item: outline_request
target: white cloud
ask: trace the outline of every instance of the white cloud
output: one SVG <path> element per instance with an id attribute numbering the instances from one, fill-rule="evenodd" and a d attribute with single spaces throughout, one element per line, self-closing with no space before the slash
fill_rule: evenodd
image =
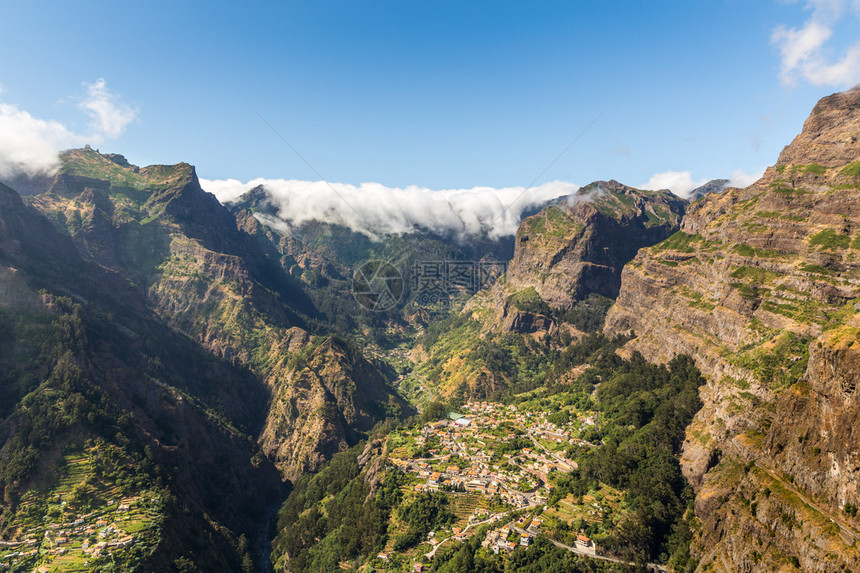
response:
<path id="1" fill-rule="evenodd" d="M 771 42 L 779 48 L 782 59 L 780 77 L 782 82 L 788 85 L 793 85 L 800 79 L 817 86 L 851 87 L 860 80 L 860 43 L 856 43 L 847 48 L 841 56 L 834 57 L 827 47 L 828 42 L 833 37 L 835 25 L 848 13 L 860 14 L 860 2 L 845 0 L 808 0 L 805 7 L 812 12 L 808 20 L 799 28 L 776 27 L 771 34 Z"/>
<path id="2" fill-rule="evenodd" d="M 639 188 L 654 190 L 668 189 L 682 198 L 687 198 L 693 190 L 707 183 L 708 179 L 693 180 L 690 171 L 667 171 L 652 175 L 648 182 L 638 186 Z M 727 186 L 745 188 L 759 179 L 764 174 L 764 167 L 758 171 L 751 173 L 747 173 L 741 170 L 734 170 L 731 174 Z"/>
<path id="3" fill-rule="evenodd" d="M 88 89 L 88 95 L 79 105 L 81 109 L 85 110 L 91 117 L 90 127 L 95 135 L 113 139 L 119 137 L 125 130 L 129 124 L 137 119 L 137 111 L 130 106 L 120 101 L 118 97 L 109 90 L 104 79 L 100 78 L 91 84 L 85 84 Z"/>
<path id="4" fill-rule="evenodd" d="M 59 165 L 57 150 L 84 144 L 86 139 L 71 132 L 58 121 L 35 118 L 31 114 L 12 105 L 0 103 L 0 176 L 8 177 L 21 172 L 31 175 L 55 170 Z"/>
<path id="5" fill-rule="evenodd" d="M 59 165 L 58 152 L 64 149 L 81 146 L 87 143 L 98 144 L 107 139 L 115 138 L 122 134 L 130 122 L 136 118 L 136 112 L 121 102 L 117 96 L 109 91 L 104 80 L 100 79 L 89 85 L 87 97 L 80 101 L 79 107 L 90 115 L 90 134 L 75 133 L 58 121 L 38 118 L 14 105 L 0 102 L 0 177 L 10 177 L 20 173 L 34 175 L 40 173 L 52 173 Z"/>
<path id="6" fill-rule="evenodd" d="M 243 193 L 262 184 L 272 197 L 271 202 L 278 212 L 279 222 L 262 216 L 263 222 L 282 229 L 314 220 L 340 224 L 373 237 L 383 234 L 407 233 L 419 229 L 438 233 L 462 236 L 484 234 L 494 239 L 515 234 L 524 212 L 559 197 L 575 193 L 580 186 L 564 182 L 550 182 L 527 190 L 521 187 L 432 190 L 421 187 L 390 188 L 377 183 L 363 183 L 357 186 L 347 184 L 276 179 L 255 179 L 244 184 L 234 179 L 216 181 L 201 179 L 201 185 L 224 202 L 234 200 Z"/>
<path id="7" fill-rule="evenodd" d="M 652 175 L 648 182 L 638 186 L 640 188 L 654 190 L 668 189 L 680 197 L 685 197 L 696 188 L 708 182 L 707 178 L 695 181 L 692 179 L 690 171 L 667 171 Z"/>
<path id="8" fill-rule="evenodd" d="M 731 174 L 728 186 L 741 188 L 745 188 L 760 179 L 766 169 L 762 168 L 754 173 L 747 173 L 741 170 L 734 170 Z"/>
<path id="9" fill-rule="evenodd" d="M 247 183 L 243 183 L 237 179 L 215 180 L 200 179 L 201 186 L 207 191 L 215 195 L 223 204 L 234 200 L 255 186 L 254 181 L 266 181 L 263 179 L 258 179 Z"/>

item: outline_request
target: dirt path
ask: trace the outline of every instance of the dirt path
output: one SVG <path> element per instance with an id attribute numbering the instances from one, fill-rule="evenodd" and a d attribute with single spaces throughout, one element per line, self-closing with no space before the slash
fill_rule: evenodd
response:
<path id="1" fill-rule="evenodd" d="M 799 497 L 801 501 L 827 518 L 840 527 L 840 536 L 847 545 L 852 545 L 856 539 L 860 539 L 860 533 L 851 526 L 832 515 L 830 511 L 813 501 L 791 484 L 786 482 L 774 471 L 756 461 L 755 466 L 764 471 L 786 489 Z"/>

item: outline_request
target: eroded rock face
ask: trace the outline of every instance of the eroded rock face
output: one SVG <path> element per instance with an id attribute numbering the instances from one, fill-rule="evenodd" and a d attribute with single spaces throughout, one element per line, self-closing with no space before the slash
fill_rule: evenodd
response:
<path id="1" fill-rule="evenodd" d="M 763 450 L 781 470 L 795 477 L 796 484 L 834 509 L 844 510 L 846 503 L 856 504 L 860 496 L 860 413 L 860 400 L 858 394 L 860 378 L 860 331 L 856 326 L 846 325 L 827 332 L 810 345 L 809 365 L 805 382 L 779 398 L 771 431 L 764 440 Z M 853 322 L 860 325 L 860 314 Z"/>
<path id="2" fill-rule="evenodd" d="M 621 270 L 641 247 L 653 245 L 676 231 L 685 207 L 685 202 L 666 191 L 657 192 L 637 190 L 614 181 L 591 183 L 573 196 L 562 199 L 522 222 L 517 234 L 513 259 L 508 268 L 507 279 L 518 291 L 533 286 L 542 299 L 555 308 L 568 308 L 591 292 L 612 298 L 618 294 Z"/>
<path id="3" fill-rule="evenodd" d="M 624 269 L 619 297 L 606 319 L 606 333 L 636 332 L 626 351 L 638 350 L 651 360 L 665 361 L 677 353 L 690 353 L 709 380 L 701 392 L 704 406 L 689 428 L 681 466 L 698 491 L 697 513 L 704 524 L 694 548 L 704 564 L 711 563 L 718 570 L 774 570 L 783 562 L 798 560 L 805 570 L 834 570 L 842 566 L 857 568 L 855 551 L 843 542 L 834 518 L 853 522 L 844 512 L 845 503 L 858 504 L 857 413 L 855 391 L 859 369 L 856 319 L 860 282 L 860 88 L 821 99 L 799 134 L 758 182 L 749 187 L 709 194 L 689 207 L 679 233 L 659 245 L 642 250 Z M 735 472 L 731 468 L 756 461 L 820 506 L 820 511 L 806 513 L 798 497 L 764 470 Z M 765 508 L 783 517 L 793 528 L 767 526 Z M 757 505 L 758 513 L 750 511 L 749 500 L 754 491 L 760 499 L 765 487 L 775 494 Z"/>
<path id="4" fill-rule="evenodd" d="M 294 479 L 309 471 L 315 471 L 334 454 L 358 442 L 361 438 L 360 433 L 369 431 L 385 414 L 385 408 L 406 411 L 407 404 L 389 393 L 385 381 L 379 372 L 362 357 L 351 352 L 334 340 L 328 339 L 316 345 L 304 348 L 297 365 L 286 359 L 281 363 L 275 364 L 267 380 L 273 388 L 272 405 L 260 438 L 261 447 L 281 470 L 285 478 Z"/>
<path id="5" fill-rule="evenodd" d="M 552 319 L 543 314 L 521 311 L 515 308 L 508 306 L 505 310 L 504 320 L 502 324 L 503 331 L 515 332 L 522 334 L 526 334 L 543 333 L 552 334 L 556 327 Z"/>

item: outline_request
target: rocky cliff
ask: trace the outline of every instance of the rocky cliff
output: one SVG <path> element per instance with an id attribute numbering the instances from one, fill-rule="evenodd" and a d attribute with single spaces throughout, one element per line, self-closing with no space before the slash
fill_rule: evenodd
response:
<path id="1" fill-rule="evenodd" d="M 592 183 L 570 196 L 562 198 L 522 222 L 516 235 L 514 255 L 503 277 L 471 298 L 456 319 L 448 321 L 445 330 L 431 324 L 432 335 L 418 340 L 427 353 L 409 381 L 420 380 L 420 395 L 432 394 L 441 397 L 487 397 L 514 388 L 526 389 L 544 383 L 551 354 L 583 332 L 599 330 L 607 307 L 618 291 L 622 268 L 641 247 L 655 244 L 677 230 L 686 203 L 668 191 L 637 190 L 614 181 Z"/>
<path id="2" fill-rule="evenodd" d="M 285 477 L 296 478 L 302 471 L 315 470 L 330 454 L 353 443 L 384 415 L 389 401 L 403 406 L 376 368 L 357 354 L 349 352 L 344 341 L 329 338 L 329 346 L 341 349 L 342 376 L 336 379 L 306 371 L 313 363 L 296 358 L 317 344 L 308 331 L 308 321 L 319 317 L 301 282 L 294 279 L 283 266 L 277 237 L 265 233 L 247 212 L 232 213 L 201 188 L 193 167 L 185 163 L 138 168 L 119 156 L 104 155 L 88 148 L 63 153 L 63 168 L 44 191 L 28 198 L 33 207 L 55 223 L 57 229 L 69 235 L 91 263 L 107 269 L 128 283 L 167 326 L 189 337 L 214 356 L 251 371 L 258 381 L 261 393 L 273 396 L 268 406 L 273 419 L 259 419 L 257 429 L 277 427 L 278 432 L 269 432 L 260 440 Z M 301 415 L 282 417 L 281 413 L 301 403 Z M 330 408 L 351 414 L 330 416 Z M 269 399 L 256 400 L 264 409 Z"/>
<path id="3" fill-rule="evenodd" d="M 622 269 L 641 247 L 653 245 L 677 231 L 686 203 L 668 191 L 651 191 L 634 189 L 614 181 L 596 182 L 582 188 L 574 195 L 562 198 L 522 222 L 516 236 L 514 254 L 503 279 L 474 297 L 465 307 L 465 311 L 482 320 L 487 330 L 543 335 L 555 332 L 558 326 L 554 317 L 577 307 L 588 306 L 582 302 L 590 296 L 607 299 L 616 298 L 620 286 Z"/>
<path id="4" fill-rule="evenodd" d="M 644 250 L 623 270 L 621 291 L 607 318 L 606 331 L 611 334 L 634 331 L 637 337 L 626 347 L 662 362 L 679 352 L 691 354 L 709 379 L 701 394 L 705 404 L 688 430 L 683 462 L 687 477 L 697 489 L 697 513 L 703 524 L 694 548 L 705 570 L 775 570 L 795 565 L 815 572 L 857 568 L 855 507 L 858 503 L 857 415 L 856 386 L 860 278 L 860 88 L 821 99 L 798 135 L 759 181 L 749 187 L 706 195 L 689 208 L 679 232 L 664 242 Z"/>
<path id="5" fill-rule="evenodd" d="M 593 183 L 579 190 L 575 195 L 563 198 L 535 215 L 524 220 L 517 232 L 514 255 L 507 272 L 507 282 L 517 290 L 533 287 L 544 301 L 555 308 L 568 308 L 592 292 L 612 299 L 617 295 L 620 284 L 621 270 L 641 247 L 653 245 L 676 231 L 685 207 L 684 201 L 667 191 L 650 191 L 638 190 L 613 181 Z"/>
<path id="6" fill-rule="evenodd" d="M 276 503 L 284 493 L 278 472 L 249 437 L 263 412 L 266 394 L 246 371 L 203 352 L 186 337 L 171 331 L 153 316 L 141 292 L 119 274 L 82 257 L 73 241 L 10 189 L 0 185 L 0 442 L 0 533 L 6 541 L 19 538 L 25 528 L 33 528 L 31 509 L 38 518 L 36 531 L 80 513 L 105 511 L 107 496 L 160 496 L 159 523 L 141 526 L 132 551 L 116 553 L 117 563 L 153 570 L 168 570 L 175 559 L 194 554 L 195 562 L 210 569 L 239 569 L 247 550 L 236 550 L 239 536 L 253 537 L 268 505 Z M 57 483 L 74 466 L 73 485 L 86 495 L 72 496 Z M 65 495 L 62 509 L 48 507 Z"/>

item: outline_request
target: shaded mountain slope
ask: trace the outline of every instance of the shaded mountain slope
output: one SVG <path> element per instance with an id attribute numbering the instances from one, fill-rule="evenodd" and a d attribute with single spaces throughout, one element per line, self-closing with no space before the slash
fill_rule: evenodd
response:
<path id="1" fill-rule="evenodd" d="M 303 346 L 315 344 L 307 329 L 311 320 L 318 335 L 328 337 L 331 331 L 322 320 L 302 283 L 285 271 L 278 247 L 266 233 L 255 232 L 245 213 L 239 213 L 239 220 L 210 194 L 201 189 L 193 167 L 184 163 L 137 168 L 119 155 L 104 155 L 87 148 L 63 153 L 63 167 L 45 191 L 28 198 L 33 207 L 53 221 L 57 229 L 67 233 L 90 262 L 120 276 L 164 325 L 196 342 L 205 352 L 252 372 L 257 387 L 235 401 L 278 412 L 282 407 L 279 397 L 302 401 L 322 392 L 323 382 L 318 379 L 298 387 L 283 388 L 302 377 L 303 362 L 289 358 L 302 352 Z M 277 419 L 283 443 L 263 442 L 272 451 L 282 448 L 304 452 L 308 459 L 295 458 L 280 468 L 284 476 L 295 477 L 303 470 L 315 468 L 325 457 L 315 451 L 331 453 L 354 442 L 391 400 L 397 401 L 385 378 L 369 363 L 358 362 L 348 371 L 365 377 L 337 392 L 336 408 L 357 413 L 356 417 L 324 417 L 322 412 L 311 408 L 299 418 Z M 309 439 L 305 434 L 306 423 L 324 428 Z M 346 343 L 336 338 L 329 341 L 345 350 Z M 358 354 L 347 354 L 353 362 L 363 360 Z M 380 398 L 381 405 L 364 398 Z M 267 425 L 260 419 L 256 431 Z"/>
<path id="2" fill-rule="evenodd" d="M 71 241 L 4 187 L 0 197 L 0 319 L 4 338 L 0 355 L 2 375 L 0 474 L 3 490 L 2 535 L 11 542 L 32 531 L 34 515 L 37 530 L 84 513 L 112 514 L 107 495 L 146 501 L 151 519 L 144 519 L 127 550 L 117 550 L 114 559 L 130 568 L 169 569 L 175 559 L 188 558 L 202 567 L 239 569 L 248 549 L 237 550 L 239 536 L 254 537 L 265 509 L 280 498 L 283 490 L 277 473 L 248 435 L 261 424 L 266 411 L 236 398 L 251 395 L 264 404 L 266 397 L 249 374 L 213 357 L 155 321 L 133 287 L 112 272 L 82 259 Z M 62 489 L 72 467 L 77 484 L 70 494 Z M 246 493 L 249 486 L 258 492 L 252 497 Z"/>

